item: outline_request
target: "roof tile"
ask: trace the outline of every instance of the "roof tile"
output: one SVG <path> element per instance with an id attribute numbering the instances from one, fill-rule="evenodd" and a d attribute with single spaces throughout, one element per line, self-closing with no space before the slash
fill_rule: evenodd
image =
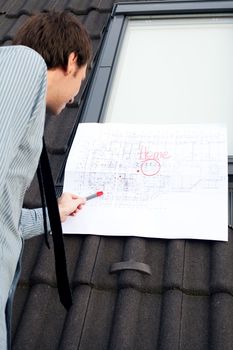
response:
<path id="1" fill-rule="evenodd" d="M 210 314 L 209 325 L 210 329 L 209 340 L 209 348 L 216 350 L 222 349 L 227 350 L 231 350 L 233 342 L 233 319 L 232 315 L 233 305 L 233 298 L 231 294 L 225 293 L 216 293 L 211 296 L 210 303 Z"/>
<path id="2" fill-rule="evenodd" d="M 210 251 L 212 246 L 212 242 L 205 241 L 187 240 L 185 246 L 185 261 L 184 268 L 183 287 L 188 293 L 192 292 L 207 295 L 209 292 L 210 268 L 211 268 L 210 261 Z"/>
<path id="3" fill-rule="evenodd" d="M 66 315 L 66 311 L 58 301 L 58 295 L 57 290 L 45 284 L 38 284 L 31 287 L 21 317 L 18 327 L 15 333 L 14 344 L 13 349 L 21 349 L 54 350 L 58 348 Z M 48 342 L 48 339 L 53 339 L 53 342 Z"/>
<path id="4" fill-rule="evenodd" d="M 110 350 L 136 349 L 137 349 L 137 341 L 138 321 L 140 318 L 140 312 L 142 305 L 142 293 L 132 288 L 126 288 L 120 290 L 117 296 L 117 301 L 114 312 L 114 319 L 112 325 L 111 337 L 109 347 Z M 150 306 L 153 307 L 153 305 Z"/>
<path id="5" fill-rule="evenodd" d="M 209 348 L 209 330 L 206 326 L 209 322 L 209 298 L 206 296 L 201 296 L 185 295 L 184 293 L 182 300 L 182 320 L 180 332 L 180 336 L 179 347 L 182 349 L 196 350 L 197 349 L 201 350 L 205 350 Z"/>
<path id="6" fill-rule="evenodd" d="M 8 20 L 12 25 L 9 30 L 8 30 L 3 38 L 4 42 L 6 40 L 12 40 L 15 34 L 18 30 L 29 17 L 28 15 L 24 14 L 23 14 L 16 20 L 11 18 L 7 18 L 7 22 Z"/>
<path id="7" fill-rule="evenodd" d="M 185 240 L 169 240 L 165 242 L 166 246 L 166 256 L 164 260 L 163 280 L 164 288 L 167 289 L 179 288 L 179 289 L 183 287 L 183 278 L 184 266 L 185 244 Z M 157 259 L 155 259 L 156 249 L 150 249 L 154 252 L 151 256 L 154 258 L 154 262 L 156 265 Z"/>
<path id="8" fill-rule="evenodd" d="M 211 250 L 211 264 L 209 272 L 210 274 L 210 288 L 212 292 L 224 291 L 233 294 L 233 271 L 232 267 L 233 247 L 233 230 L 229 228 L 228 238 L 229 236 L 229 242 L 213 242 Z"/>
<path id="9" fill-rule="evenodd" d="M 96 39 L 100 39 L 102 35 L 108 20 L 109 16 L 109 14 L 107 13 L 98 13 L 97 11 L 91 10 L 85 18 L 83 22 L 84 25 L 91 37 L 91 38 Z"/>
<path id="10" fill-rule="evenodd" d="M 99 0 L 92 0 L 88 1 L 84 0 L 81 0 L 77 2 L 76 0 L 71 0 L 67 2 L 66 8 L 70 10 L 75 13 L 82 13 L 86 14 L 90 11 L 92 10 L 96 10 L 99 12 L 111 12 L 113 0 L 107 0 L 103 1 Z"/>
<path id="11" fill-rule="evenodd" d="M 67 316 L 62 335 L 59 345 L 59 349 L 64 350 L 77 350 L 80 346 L 80 340 L 82 337 L 85 326 L 86 314 L 91 293 L 92 293 L 92 288 L 87 285 L 81 285 L 76 287 L 73 293 L 73 305 Z M 96 340 L 92 339 L 93 343 Z M 95 326 L 92 324 L 93 328 Z M 90 342 L 90 336 L 89 339 Z"/>
<path id="12" fill-rule="evenodd" d="M 116 292 L 109 290 L 97 290 L 92 288 L 90 292 L 90 298 L 87 311 L 85 318 L 81 340 L 77 344 L 80 349 L 86 349 L 86 350 L 94 348 L 99 350 L 108 349 L 108 343 L 111 331 L 112 319 L 114 313 L 114 309 L 116 296 Z M 66 350 L 66 347 L 63 348 Z"/>
<path id="13" fill-rule="evenodd" d="M 170 350 L 179 349 L 179 340 L 180 328 L 182 313 L 181 314 L 182 307 L 182 303 L 183 293 L 179 291 L 173 290 L 168 290 L 163 296 L 162 307 L 161 311 L 160 324 L 160 332 L 158 346 L 159 350 Z"/>

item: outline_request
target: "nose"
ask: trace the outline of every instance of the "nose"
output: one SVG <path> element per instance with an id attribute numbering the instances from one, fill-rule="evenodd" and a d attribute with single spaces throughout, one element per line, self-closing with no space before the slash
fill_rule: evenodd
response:
<path id="1" fill-rule="evenodd" d="M 71 98 L 68 103 L 71 104 L 74 102 L 74 98 Z"/>

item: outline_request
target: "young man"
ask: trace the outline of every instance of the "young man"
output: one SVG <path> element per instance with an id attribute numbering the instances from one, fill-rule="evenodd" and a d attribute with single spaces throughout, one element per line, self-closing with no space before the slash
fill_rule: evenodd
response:
<path id="1" fill-rule="evenodd" d="M 0 47 L 0 205 L 0 350 L 10 349 L 10 312 L 13 297 L 20 271 L 20 260 L 24 239 L 43 233 L 44 231 L 42 209 L 31 210 L 22 209 L 24 195 L 36 171 L 41 153 L 46 108 L 56 115 L 60 113 L 67 103 L 71 103 L 79 91 L 82 82 L 85 78 L 87 65 L 91 57 L 91 50 L 90 41 L 84 28 L 68 13 L 49 12 L 36 15 L 30 18 L 19 31 L 14 40 L 14 46 Z M 62 223 L 70 215 L 76 215 L 86 200 L 69 192 L 62 195 L 58 202 L 60 216 Z"/>

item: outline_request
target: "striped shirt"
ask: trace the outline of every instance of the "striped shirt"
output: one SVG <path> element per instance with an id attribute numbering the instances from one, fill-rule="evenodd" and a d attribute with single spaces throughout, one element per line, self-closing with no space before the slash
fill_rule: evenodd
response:
<path id="1" fill-rule="evenodd" d="M 29 186 L 36 171 L 42 147 L 42 138 L 44 129 L 46 100 L 47 68 L 43 58 L 37 53 L 29 48 L 21 46 L 12 46 L 8 47 L 0 47 L 0 350 L 10 349 L 9 331 L 11 307 L 13 297 L 19 275 L 19 263 L 24 239 L 43 233 L 43 224 L 42 213 L 40 209 L 32 210 L 22 209 L 25 192 Z"/>

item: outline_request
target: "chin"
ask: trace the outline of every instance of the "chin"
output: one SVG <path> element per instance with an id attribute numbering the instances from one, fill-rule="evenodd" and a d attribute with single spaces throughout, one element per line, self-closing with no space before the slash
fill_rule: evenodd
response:
<path id="1" fill-rule="evenodd" d="M 61 107 L 58 109 L 59 108 L 54 108 L 50 106 L 47 106 L 46 111 L 47 113 L 54 116 L 58 116 L 61 112 L 63 109 L 63 107 Z"/>

